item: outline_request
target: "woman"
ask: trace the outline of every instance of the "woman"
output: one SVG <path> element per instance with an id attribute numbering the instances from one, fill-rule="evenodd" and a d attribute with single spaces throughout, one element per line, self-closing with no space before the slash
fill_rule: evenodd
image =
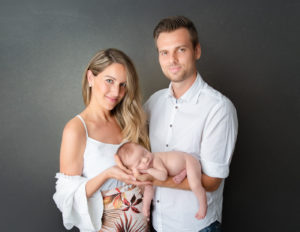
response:
<path id="1" fill-rule="evenodd" d="M 67 123 L 63 132 L 60 155 L 60 173 L 57 174 L 56 191 L 54 199 L 58 207 L 62 212 L 64 225 L 68 230 L 75 226 L 83 231 L 118 231 L 122 229 L 136 231 L 147 231 L 147 222 L 142 213 L 142 195 L 139 188 L 131 185 L 139 185 L 147 183 L 135 181 L 134 177 L 116 166 L 114 160 L 114 154 L 123 141 L 134 141 L 149 149 L 149 143 L 145 125 L 145 120 L 141 105 L 141 99 L 137 74 L 134 66 L 129 57 L 119 50 L 113 49 L 108 49 L 99 52 L 93 57 L 83 75 L 82 88 L 83 97 L 86 109 Z"/>

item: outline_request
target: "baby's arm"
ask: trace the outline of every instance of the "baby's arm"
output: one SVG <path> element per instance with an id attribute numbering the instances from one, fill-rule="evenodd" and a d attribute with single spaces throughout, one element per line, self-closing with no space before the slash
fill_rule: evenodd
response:
<path id="1" fill-rule="evenodd" d="M 148 181 L 153 181 L 154 179 L 154 177 L 149 174 L 145 173 L 147 174 L 143 174 L 137 173 L 139 174 L 134 174 L 134 177 L 139 181 L 143 181 L 141 182 Z"/>
<path id="2" fill-rule="evenodd" d="M 156 166 L 151 168 L 150 168 L 144 171 L 154 177 L 156 179 L 161 181 L 165 181 L 168 177 L 168 172 L 160 158 L 157 158 L 154 165 Z"/>
<path id="3" fill-rule="evenodd" d="M 161 181 L 165 181 L 167 179 L 168 175 L 166 171 L 161 170 L 153 168 L 150 168 L 145 171 L 156 179 Z"/>

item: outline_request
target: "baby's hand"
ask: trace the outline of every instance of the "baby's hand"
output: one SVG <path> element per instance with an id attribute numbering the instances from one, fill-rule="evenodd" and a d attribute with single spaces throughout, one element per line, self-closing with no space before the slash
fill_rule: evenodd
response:
<path id="1" fill-rule="evenodd" d="M 138 180 L 141 181 L 152 181 L 155 179 L 149 174 L 141 174 L 137 176 L 134 177 Z"/>
<path id="2" fill-rule="evenodd" d="M 138 169 L 134 168 L 132 168 L 132 172 L 135 178 L 136 176 L 136 178 L 141 174 Z"/>
<path id="3" fill-rule="evenodd" d="M 132 169 L 134 177 L 139 181 L 153 181 L 153 177 L 145 172 L 148 170 L 139 170 L 134 168 Z"/>
<path id="4" fill-rule="evenodd" d="M 143 174 L 147 174 L 148 173 L 148 169 L 142 169 L 138 170 L 138 171 Z"/>

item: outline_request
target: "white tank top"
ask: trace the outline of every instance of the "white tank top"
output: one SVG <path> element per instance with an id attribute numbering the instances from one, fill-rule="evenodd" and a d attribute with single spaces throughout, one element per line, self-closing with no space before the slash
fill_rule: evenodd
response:
<path id="1" fill-rule="evenodd" d="M 114 155 L 121 144 L 110 144 L 101 142 L 96 140 L 89 137 L 87 129 L 85 122 L 81 116 L 77 114 L 77 116 L 82 122 L 84 126 L 86 133 L 86 145 L 84 153 L 84 160 L 83 171 L 82 175 L 87 178 L 90 179 L 116 164 L 114 160 Z M 101 192 L 102 191 L 108 190 L 125 185 L 124 183 L 118 180 L 114 179 L 108 179 L 100 188 Z"/>

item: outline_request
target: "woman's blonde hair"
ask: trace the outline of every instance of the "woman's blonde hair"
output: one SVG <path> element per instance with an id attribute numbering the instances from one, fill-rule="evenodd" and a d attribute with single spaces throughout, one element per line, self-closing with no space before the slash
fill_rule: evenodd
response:
<path id="1" fill-rule="evenodd" d="M 142 108 L 142 101 L 139 84 L 139 81 L 137 73 L 133 63 L 129 57 L 126 54 L 119 50 L 111 48 L 99 51 L 91 60 L 88 65 L 84 72 L 82 80 L 82 93 L 84 102 L 87 107 L 90 103 L 91 95 L 91 89 L 88 82 L 87 77 L 87 73 L 89 69 L 92 72 L 94 76 L 96 76 L 109 66 L 114 63 L 122 64 L 126 69 L 127 76 L 126 85 L 126 94 L 122 100 L 111 112 L 115 117 L 122 131 L 123 138 L 126 140 L 138 143 L 149 149 L 150 147 L 146 123 L 146 117 L 144 112 Z"/>

